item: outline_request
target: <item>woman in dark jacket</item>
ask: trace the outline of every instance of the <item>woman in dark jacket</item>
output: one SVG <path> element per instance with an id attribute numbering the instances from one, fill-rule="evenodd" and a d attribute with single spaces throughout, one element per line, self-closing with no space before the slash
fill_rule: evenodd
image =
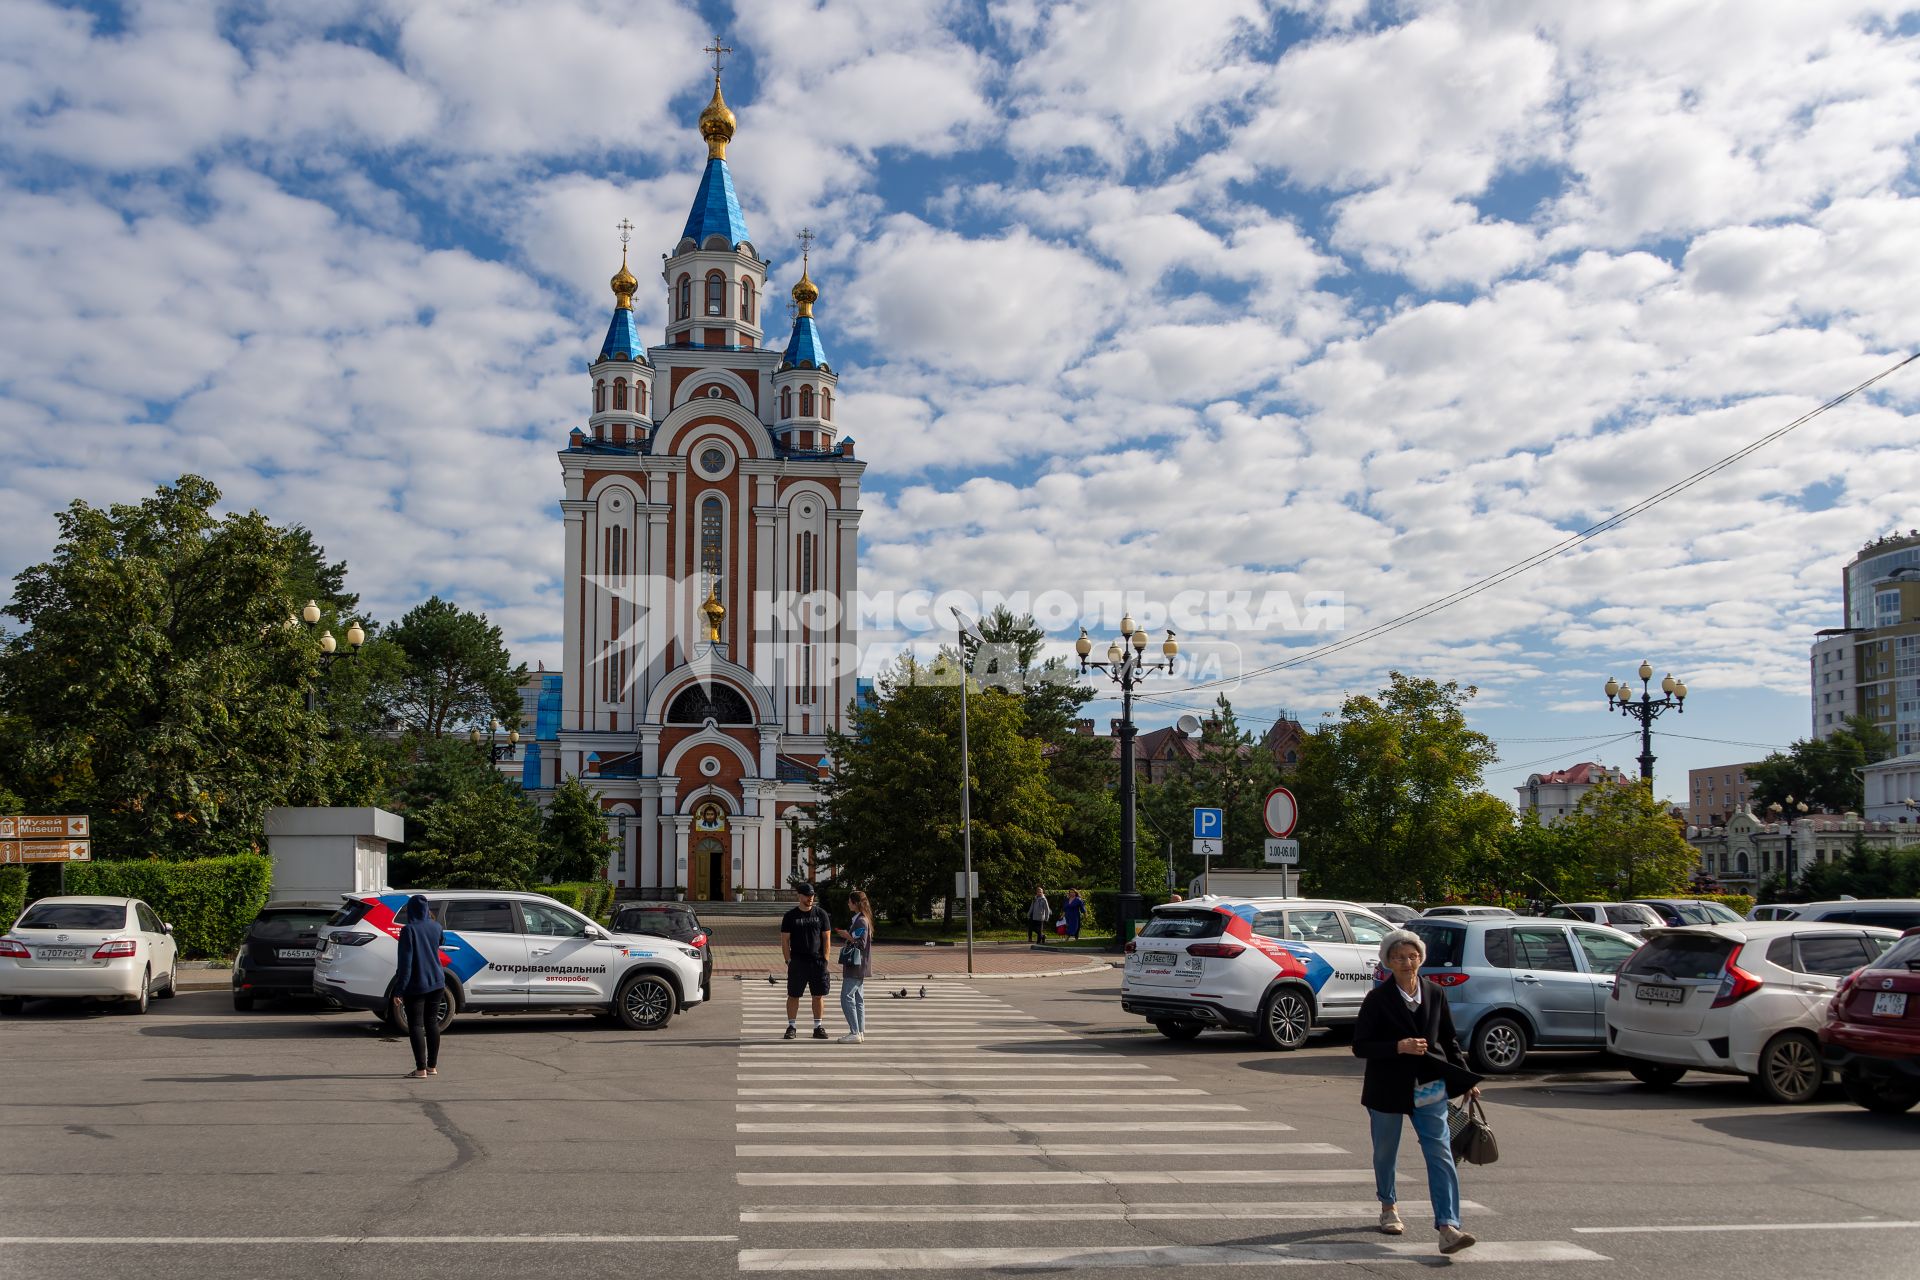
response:
<path id="1" fill-rule="evenodd" d="M 440 958 L 442 928 L 432 917 L 429 901 L 422 895 L 411 896 L 403 911 L 393 998 L 396 1007 L 403 1007 L 416 1067 L 406 1078 L 422 1078 L 436 1074 L 440 1039 L 438 1008 L 446 984 Z"/>
<path id="2" fill-rule="evenodd" d="M 1449 1094 L 1479 1095 L 1455 1032 L 1445 993 L 1419 972 L 1425 958 L 1425 943 L 1412 931 L 1394 930 L 1381 943 L 1381 957 L 1393 978 L 1376 986 L 1363 1001 L 1353 1033 L 1353 1053 L 1366 1061 L 1361 1102 L 1369 1110 L 1377 1195 L 1381 1205 L 1379 1230 L 1397 1236 L 1405 1230 L 1396 1208 L 1395 1171 L 1403 1117 L 1410 1117 L 1425 1159 L 1434 1218 L 1443 1255 L 1472 1247 L 1476 1238 L 1460 1229 L 1459 1183 L 1450 1143 L 1447 1102 Z"/>

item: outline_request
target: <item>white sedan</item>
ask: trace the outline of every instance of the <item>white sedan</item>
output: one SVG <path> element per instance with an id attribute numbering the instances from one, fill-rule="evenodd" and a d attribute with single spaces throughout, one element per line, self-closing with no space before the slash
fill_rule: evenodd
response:
<path id="1" fill-rule="evenodd" d="M 121 1001 L 124 1012 L 145 1013 L 152 997 L 169 998 L 176 992 L 177 948 L 171 929 L 146 902 L 122 897 L 65 896 L 41 899 L 30 906 L 0 940 L 0 1013 L 17 1015 L 28 998 L 108 999 Z"/>

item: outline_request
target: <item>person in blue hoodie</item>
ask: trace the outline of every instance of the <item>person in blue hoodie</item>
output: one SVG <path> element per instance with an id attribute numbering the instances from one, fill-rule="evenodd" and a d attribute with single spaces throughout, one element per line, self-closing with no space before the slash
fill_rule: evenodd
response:
<path id="1" fill-rule="evenodd" d="M 430 904 L 423 895 L 411 896 L 402 913 L 402 929 L 398 939 L 394 1004 L 403 1008 L 416 1066 L 406 1077 L 416 1079 L 438 1074 L 437 1063 L 440 1041 L 438 1009 L 446 981 L 440 961 L 442 927 L 432 918 Z"/>

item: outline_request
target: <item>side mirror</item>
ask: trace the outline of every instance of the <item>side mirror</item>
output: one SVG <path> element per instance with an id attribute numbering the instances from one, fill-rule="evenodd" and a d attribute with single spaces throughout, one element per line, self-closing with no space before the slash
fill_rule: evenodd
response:
<path id="1" fill-rule="evenodd" d="M 164 933 L 170 936 L 174 933 L 174 927 L 169 923 L 163 923 L 162 926 Z"/>
<path id="2" fill-rule="evenodd" d="M 703 925 L 699 926 L 700 931 L 705 933 L 710 942 L 716 936 L 716 932 L 711 926 Z"/>
<path id="3" fill-rule="evenodd" d="M 610 936 L 607 932 L 596 925 L 588 925 L 585 930 L 585 936 L 590 939 L 599 940 L 605 940 Z"/>

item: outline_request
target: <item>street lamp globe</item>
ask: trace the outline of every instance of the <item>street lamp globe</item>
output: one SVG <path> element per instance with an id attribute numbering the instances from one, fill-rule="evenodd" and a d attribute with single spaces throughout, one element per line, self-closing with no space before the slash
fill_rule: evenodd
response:
<path id="1" fill-rule="evenodd" d="M 1169 663 L 1178 656 L 1178 645 L 1173 632 L 1170 628 L 1167 632 L 1167 637 L 1162 646 L 1162 653 Z"/>
<path id="2" fill-rule="evenodd" d="M 1075 643 L 1075 649 L 1078 657 L 1084 660 L 1090 653 L 1092 648 L 1092 642 L 1086 628 L 1082 627 Z"/>
<path id="3" fill-rule="evenodd" d="M 1668 695 L 1674 694 L 1677 686 L 1677 682 L 1671 673 L 1667 673 L 1663 680 L 1661 685 L 1663 692 Z"/>
<path id="4" fill-rule="evenodd" d="M 331 632 L 327 631 L 322 633 L 320 641 L 320 647 L 323 653 L 330 655 L 334 653 L 337 647 L 337 642 Z"/>
<path id="5" fill-rule="evenodd" d="M 1148 638 L 1144 629 L 1138 629 L 1132 635 L 1132 644 L 1136 653 L 1143 653 L 1148 643 Z"/>
<path id="6" fill-rule="evenodd" d="M 1120 633 L 1123 638 L 1130 637 L 1135 629 L 1135 624 L 1129 611 L 1123 615 L 1120 625 Z"/>
<path id="7" fill-rule="evenodd" d="M 1111 642 L 1106 653 L 1107 659 L 1110 664 L 1118 664 L 1124 656 L 1120 642 L 1116 640 Z"/>
<path id="8" fill-rule="evenodd" d="M 1680 701 L 1684 701 L 1688 695 L 1688 689 L 1684 680 L 1677 681 L 1673 693 L 1676 699 Z"/>
<path id="9" fill-rule="evenodd" d="M 316 624 L 320 619 L 321 611 L 315 600 L 310 599 L 302 609 L 300 616 L 309 625 Z"/>
<path id="10" fill-rule="evenodd" d="M 1644 659 L 1638 670 L 1638 677 L 1644 682 L 1650 680 L 1653 673 L 1653 669 L 1650 663 Z"/>
<path id="11" fill-rule="evenodd" d="M 359 624 L 355 623 L 348 628 L 347 639 L 350 646 L 355 649 L 359 648 L 365 643 L 366 637 L 365 631 Z"/>
<path id="12" fill-rule="evenodd" d="M 1603 688 L 1606 696 L 1610 701 L 1614 700 L 1619 693 L 1622 687 L 1616 679 L 1610 677 Z"/>

